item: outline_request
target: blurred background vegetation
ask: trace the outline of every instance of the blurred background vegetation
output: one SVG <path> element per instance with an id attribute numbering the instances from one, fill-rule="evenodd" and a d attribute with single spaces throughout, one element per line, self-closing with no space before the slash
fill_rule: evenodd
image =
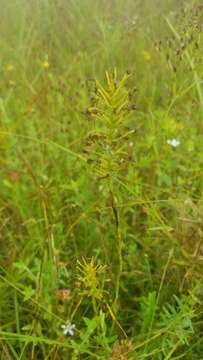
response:
<path id="1" fill-rule="evenodd" d="M 203 204 L 202 188 L 203 150 L 203 94 L 202 90 L 203 8 L 201 1 L 147 0 L 0 0 L 1 15 L 0 30 L 0 217 L 0 345 L 1 359 L 36 360 L 47 359 L 107 359 L 134 360 L 203 359 L 202 328 L 202 226 Z"/>

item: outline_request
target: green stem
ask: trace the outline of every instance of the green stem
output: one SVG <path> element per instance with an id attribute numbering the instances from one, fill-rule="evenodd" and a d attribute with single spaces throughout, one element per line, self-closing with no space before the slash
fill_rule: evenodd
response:
<path id="1" fill-rule="evenodd" d="M 112 186 L 112 181 L 110 184 L 111 204 L 114 216 L 115 221 L 116 233 L 115 232 L 116 236 L 117 247 L 118 261 L 118 269 L 116 279 L 115 299 L 114 300 L 114 309 L 116 310 L 118 303 L 120 288 L 120 280 L 122 273 L 123 269 L 123 265 L 122 248 L 123 247 L 121 234 L 120 227 L 120 220 L 119 211 L 116 205 L 115 197 L 114 194 Z"/>

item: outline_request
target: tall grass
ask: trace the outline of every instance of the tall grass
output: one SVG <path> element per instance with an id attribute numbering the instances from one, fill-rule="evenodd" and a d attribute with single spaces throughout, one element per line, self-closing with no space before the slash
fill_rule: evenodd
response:
<path id="1" fill-rule="evenodd" d="M 0 34 L 0 153 L 1 167 L 0 190 L 0 244 L 0 352 L 2 360 L 51 360 L 67 359 L 136 360 L 203 359 L 202 328 L 202 219 L 203 210 L 202 183 L 203 149 L 202 120 L 203 95 L 202 91 L 203 9 L 200 1 L 177 1 L 99 0 L 30 0 L 0 1 L 1 11 Z"/>

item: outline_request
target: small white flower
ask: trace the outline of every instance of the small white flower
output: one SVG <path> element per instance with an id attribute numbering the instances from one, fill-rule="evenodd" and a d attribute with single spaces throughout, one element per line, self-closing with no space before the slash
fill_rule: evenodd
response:
<path id="1" fill-rule="evenodd" d="M 179 146 L 180 145 L 180 141 L 177 139 L 169 139 L 168 141 L 167 139 L 167 144 L 168 144 L 175 148 Z"/>
<path id="2" fill-rule="evenodd" d="M 68 335 L 73 336 L 74 334 L 74 330 L 76 327 L 76 325 L 75 324 L 71 324 L 69 321 L 65 324 L 62 324 L 61 327 L 63 329 L 63 333 L 64 335 Z"/>

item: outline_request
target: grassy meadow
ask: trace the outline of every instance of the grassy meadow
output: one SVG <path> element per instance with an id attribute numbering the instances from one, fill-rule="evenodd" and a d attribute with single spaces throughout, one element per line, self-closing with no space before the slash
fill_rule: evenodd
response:
<path id="1" fill-rule="evenodd" d="M 203 103 L 203 6 L 201 1 L 148 0 L 0 0 L 1 19 L 0 24 L 0 252 L 0 360 L 179 360 L 203 360 Z"/>

